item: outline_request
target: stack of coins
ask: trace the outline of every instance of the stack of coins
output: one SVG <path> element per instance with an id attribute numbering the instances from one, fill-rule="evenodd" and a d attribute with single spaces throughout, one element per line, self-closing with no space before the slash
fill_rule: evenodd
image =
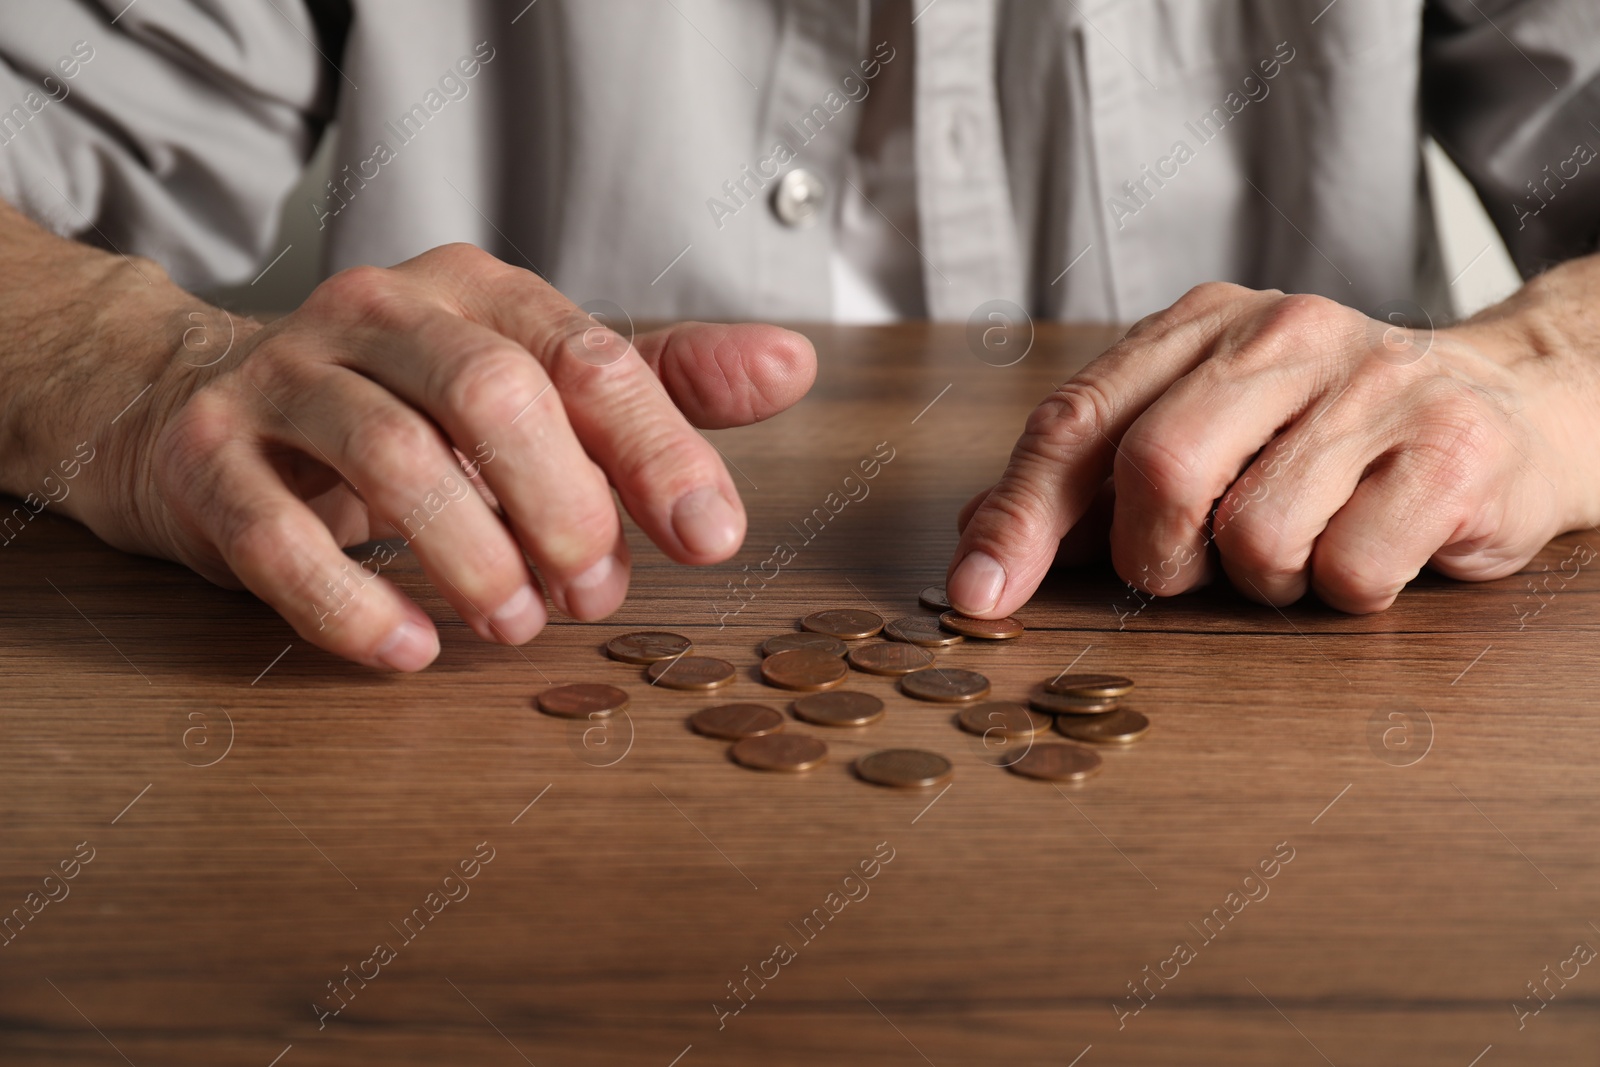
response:
<path id="1" fill-rule="evenodd" d="M 1120 701 L 1134 689 L 1134 681 L 1123 676 L 1111 674 L 1064 674 L 1035 685 L 1029 695 L 1029 705 L 1033 710 L 1055 716 L 1057 732 L 1075 740 L 1097 744 L 1131 744 L 1144 736 L 1151 726 L 1148 718 L 1138 711 L 1120 706 Z"/>

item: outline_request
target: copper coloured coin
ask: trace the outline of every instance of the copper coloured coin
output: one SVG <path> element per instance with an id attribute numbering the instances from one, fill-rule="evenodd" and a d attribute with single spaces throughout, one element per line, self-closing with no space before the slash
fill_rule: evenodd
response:
<path id="1" fill-rule="evenodd" d="M 940 624 L 949 631 L 968 637 L 990 640 L 1008 640 L 1021 636 L 1025 628 L 1014 618 L 1008 617 L 996 620 L 977 619 L 951 610 L 940 614 Z"/>
<path id="2" fill-rule="evenodd" d="M 692 650 L 692 643 L 688 638 L 670 632 L 644 631 L 620 635 L 607 642 L 606 649 L 609 657 L 623 662 L 637 664 L 648 664 L 683 655 Z"/>
<path id="3" fill-rule="evenodd" d="M 826 743 L 814 738 L 779 733 L 749 738 L 734 743 L 730 748 L 730 753 L 736 762 L 753 769 L 771 771 L 798 772 L 810 770 L 826 760 L 828 751 Z"/>
<path id="4" fill-rule="evenodd" d="M 762 654 L 768 656 L 784 651 L 799 649 L 813 649 L 841 657 L 847 653 L 848 647 L 844 642 L 825 634 L 806 632 L 798 632 L 775 636 L 767 640 L 762 647 Z"/>
<path id="5" fill-rule="evenodd" d="M 1029 691 L 1028 703 L 1034 710 L 1056 715 L 1098 715 L 1114 710 L 1119 702 L 1117 697 L 1079 697 L 1051 693 L 1042 682 Z"/>
<path id="6" fill-rule="evenodd" d="M 855 727 L 867 725 L 884 717 L 885 702 L 875 696 L 855 691 L 837 690 L 828 692 L 816 693 L 796 699 L 793 703 L 793 711 L 797 718 L 819 725 L 837 727 Z"/>
<path id="7" fill-rule="evenodd" d="M 785 720 L 781 712 L 766 705 L 747 703 L 736 703 L 710 707 L 700 710 L 690 717 L 689 722 L 695 731 L 705 736 L 727 740 L 737 740 L 777 733 L 783 729 Z"/>
<path id="8" fill-rule="evenodd" d="M 1103 765 L 1100 756 L 1085 745 L 1069 743 L 1034 744 L 1026 753 L 1008 765 L 1009 770 L 1022 776 L 1057 782 L 1083 780 L 1097 773 Z"/>
<path id="9" fill-rule="evenodd" d="M 850 649 L 848 657 L 850 665 L 865 672 L 881 675 L 905 675 L 931 666 L 934 661 L 934 654 L 918 646 L 902 643 L 873 642 Z"/>
<path id="10" fill-rule="evenodd" d="M 882 630 L 884 620 L 874 612 L 854 609 L 830 609 L 812 613 L 800 620 L 803 630 L 823 634 L 844 640 L 858 640 L 874 636 Z"/>
<path id="11" fill-rule="evenodd" d="M 961 703 L 980 700 L 989 694 L 991 687 L 988 679 L 980 673 L 961 669 L 935 667 L 905 675 L 901 678 L 899 684 L 903 692 L 918 699 L 944 703 Z"/>
<path id="12" fill-rule="evenodd" d="M 883 634 L 890 639 L 924 647 L 945 647 L 963 642 L 965 637 L 942 628 L 937 618 L 926 616 L 906 616 L 885 624 Z"/>
<path id="13" fill-rule="evenodd" d="M 541 693 L 538 698 L 538 709 L 550 715 L 570 719 L 607 717 L 628 706 L 628 694 L 620 688 L 603 684 L 571 684 L 556 687 Z"/>
<path id="14" fill-rule="evenodd" d="M 652 684 L 667 688 L 681 690 L 710 690 L 732 683 L 736 676 L 735 668 L 725 660 L 710 657 L 682 656 L 674 659 L 660 661 L 650 665 L 646 672 Z"/>
<path id="15" fill-rule="evenodd" d="M 1140 739 L 1150 729 L 1150 722 L 1146 716 L 1135 710 L 1123 708 L 1106 714 L 1089 717 L 1062 717 L 1057 720 L 1056 727 L 1059 732 L 1075 740 L 1100 744 L 1130 744 Z"/>
<path id="16" fill-rule="evenodd" d="M 900 788 L 924 788 L 942 784 L 953 778 L 953 765 L 947 758 L 936 753 L 913 749 L 885 749 L 858 758 L 855 764 L 856 773 L 865 780 L 876 784 Z"/>
<path id="17" fill-rule="evenodd" d="M 849 672 L 846 663 L 837 656 L 815 649 L 794 649 L 779 652 L 765 658 L 761 665 L 761 675 L 767 684 L 794 691 L 817 691 L 830 688 L 843 682 Z"/>
<path id="18" fill-rule="evenodd" d="M 1050 693 L 1080 697 L 1119 698 L 1131 692 L 1135 682 L 1123 676 L 1112 674 L 1062 674 L 1043 685 Z"/>
<path id="19" fill-rule="evenodd" d="M 1026 739 L 1034 737 L 1048 730 L 1053 722 L 1052 717 L 1031 710 L 1023 705 L 1007 701 L 982 703 L 963 708 L 958 715 L 958 723 L 966 731 L 986 737 Z"/>
<path id="20" fill-rule="evenodd" d="M 950 610 L 952 606 L 947 596 L 944 586 L 930 586 L 923 589 L 919 594 L 918 599 L 920 604 L 927 609 L 939 612 Z"/>

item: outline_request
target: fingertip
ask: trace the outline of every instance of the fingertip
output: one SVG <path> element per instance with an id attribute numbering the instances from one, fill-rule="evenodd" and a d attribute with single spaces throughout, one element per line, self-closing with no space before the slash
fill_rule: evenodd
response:
<path id="1" fill-rule="evenodd" d="M 671 520 L 673 530 L 691 561 L 711 563 L 725 560 L 736 552 L 743 540 L 746 522 L 741 504 L 731 501 L 717 486 L 703 486 L 685 494 L 673 505 Z"/>
<path id="2" fill-rule="evenodd" d="M 748 416 L 744 421 L 760 421 L 786 409 L 803 397 L 815 382 L 818 366 L 814 345 L 806 335 L 788 329 L 762 324 L 741 324 L 729 327 L 721 343 L 734 349 L 734 359 L 748 382 Z"/>
<path id="3" fill-rule="evenodd" d="M 980 617 L 995 611 L 1005 587 L 1007 573 L 999 561 L 985 551 L 979 549 L 967 553 L 952 569 L 947 579 L 946 594 L 955 609 L 964 614 Z"/>
<path id="4" fill-rule="evenodd" d="M 430 624 L 407 618 L 395 626 L 373 652 L 373 664 L 404 672 L 417 672 L 427 667 L 436 659 L 440 651 L 440 643 L 436 629 Z"/>
<path id="5" fill-rule="evenodd" d="M 784 328 L 757 323 L 733 324 L 684 323 L 666 330 L 639 336 L 635 343 L 642 358 L 656 370 L 675 403 L 692 423 L 703 428 L 722 428 L 761 421 L 791 406 L 808 392 L 817 374 L 817 359 L 813 343 L 802 334 Z"/>
<path id="6" fill-rule="evenodd" d="M 540 633 L 548 620 L 548 613 L 543 597 L 531 583 L 526 583 L 484 618 L 484 627 L 480 629 L 480 636 L 496 639 L 506 644 L 521 645 Z"/>
<path id="7" fill-rule="evenodd" d="M 564 591 L 564 609 L 569 616 L 580 621 L 591 622 L 603 619 L 618 609 L 625 599 L 630 577 L 630 563 L 625 544 L 619 537 L 619 547 L 583 572 L 567 581 Z"/>

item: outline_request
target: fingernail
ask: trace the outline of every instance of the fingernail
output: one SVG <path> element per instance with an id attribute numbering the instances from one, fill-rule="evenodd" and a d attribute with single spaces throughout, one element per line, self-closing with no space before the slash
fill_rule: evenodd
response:
<path id="1" fill-rule="evenodd" d="M 421 670 L 435 659 L 440 649 L 437 634 L 433 629 L 408 620 L 398 625 L 377 649 L 375 659 L 381 664 L 396 670 L 410 672 Z"/>
<path id="2" fill-rule="evenodd" d="M 619 601 L 616 579 L 623 574 L 616 556 L 608 555 L 568 582 L 565 593 L 567 611 L 573 618 L 589 621 L 602 618 L 615 609 Z"/>
<path id="3" fill-rule="evenodd" d="M 689 550 L 698 555 L 723 556 L 731 552 L 737 545 L 740 534 L 737 512 L 716 487 L 706 486 L 686 494 L 678 500 L 673 509 L 672 522 L 676 534 Z"/>
<path id="4" fill-rule="evenodd" d="M 537 596 L 531 584 L 525 584 L 489 616 L 491 634 L 497 639 L 513 644 L 522 644 L 529 640 L 541 630 L 547 620 L 547 613 L 541 598 Z"/>
<path id="5" fill-rule="evenodd" d="M 975 550 L 967 555 L 956 568 L 947 583 L 946 592 L 953 607 L 966 614 L 982 614 L 993 610 L 998 603 L 1007 576 L 1001 564 L 986 552 Z"/>

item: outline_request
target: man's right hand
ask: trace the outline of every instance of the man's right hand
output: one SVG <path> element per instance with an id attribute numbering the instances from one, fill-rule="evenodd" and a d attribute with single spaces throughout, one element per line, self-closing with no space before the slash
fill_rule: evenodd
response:
<path id="1" fill-rule="evenodd" d="M 270 604 L 308 641 L 366 665 L 417 671 L 435 659 L 439 646 L 433 623 L 399 588 L 375 573 L 384 560 L 352 560 L 341 549 L 381 537 L 405 537 L 429 579 L 473 630 L 487 640 L 520 645 L 547 623 L 544 591 L 570 617 L 593 621 L 614 611 L 625 597 L 631 560 L 611 488 L 652 541 L 679 563 L 706 564 L 726 559 L 739 548 L 746 526 L 740 498 L 715 449 L 695 430 L 759 422 L 799 400 L 815 377 L 815 354 L 806 338 L 771 326 L 683 324 L 627 341 L 596 322 L 538 277 L 467 245 L 440 247 L 391 269 L 355 268 L 330 277 L 297 311 L 268 325 L 216 315 L 203 355 L 180 347 L 159 367 L 152 390 L 113 426 L 112 417 L 156 365 L 121 367 L 114 349 L 94 348 L 98 374 L 127 377 L 125 390 L 94 389 L 102 403 L 62 395 L 58 417 L 74 426 L 58 439 L 97 439 L 103 459 L 63 508 L 119 548 L 181 561 L 221 585 L 244 585 Z M 138 294 L 127 268 L 108 265 L 122 276 L 113 288 Z M 20 479 L 7 466 L 5 490 L 21 493 Z"/>

